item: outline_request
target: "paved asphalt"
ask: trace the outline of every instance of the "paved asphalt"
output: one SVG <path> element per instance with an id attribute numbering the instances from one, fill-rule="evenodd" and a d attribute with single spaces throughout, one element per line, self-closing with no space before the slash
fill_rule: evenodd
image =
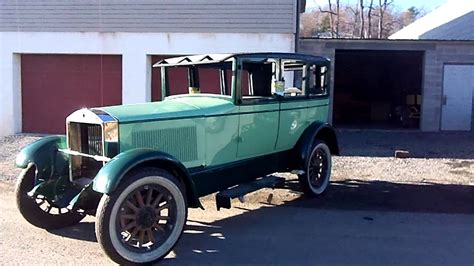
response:
<path id="1" fill-rule="evenodd" d="M 207 210 L 191 210 L 187 228 L 175 250 L 162 263 L 166 265 L 313 265 L 474 265 L 474 216 L 473 212 L 461 213 L 452 212 L 446 213 L 436 212 L 428 213 L 416 210 L 408 211 L 375 210 L 369 206 L 365 208 L 322 208 L 316 203 L 324 199 L 302 199 L 284 189 L 277 189 L 272 191 L 264 190 L 251 197 L 247 203 L 236 203 L 233 209 L 217 212 L 210 197 L 204 201 Z M 94 234 L 94 220 L 91 216 L 76 226 L 50 232 L 35 228 L 24 221 L 14 206 L 13 195 L 9 186 L 0 185 L 0 264 L 20 264 L 24 265 L 41 264 L 91 264 L 108 265 L 112 263 L 102 254 Z M 272 192 L 277 204 L 269 204 L 266 200 Z"/>

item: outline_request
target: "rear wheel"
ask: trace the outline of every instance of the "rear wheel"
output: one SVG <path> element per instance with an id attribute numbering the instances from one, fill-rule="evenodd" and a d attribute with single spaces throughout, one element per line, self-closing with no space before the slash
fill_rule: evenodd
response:
<path id="1" fill-rule="evenodd" d="M 329 148 L 325 142 L 320 140 L 316 140 L 310 153 L 305 164 L 305 173 L 299 176 L 300 185 L 303 191 L 306 195 L 314 197 L 320 195 L 325 192 L 330 180 L 332 162 L 331 157 L 331 153 Z"/>
<path id="2" fill-rule="evenodd" d="M 120 264 L 146 264 L 156 262 L 160 260 L 169 253 L 178 241 L 184 228 L 187 217 L 187 206 L 182 187 L 178 180 L 168 172 L 160 169 L 146 168 L 132 174 L 110 195 L 103 195 L 98 207 L 96 221 L 96 236 L 101 247 L 112 260 Z"/>
<path id="3" fill-rule="evenodd" d="M 46 229 L 55 229 L 77 224 L 84 218 L 84 214 L 72 211 L 66 208 L 58 208 L 51 204 L 48 199 L 41 195 L 34 196 L 34 198 L 26 194 L 33 189 L 35 182 L 35 175 L 36 167 L 31 163 L 27 168 L 22 171 L 18 177 L 15 190 L 17 208 L 25 219 L 34 226 Z"/>

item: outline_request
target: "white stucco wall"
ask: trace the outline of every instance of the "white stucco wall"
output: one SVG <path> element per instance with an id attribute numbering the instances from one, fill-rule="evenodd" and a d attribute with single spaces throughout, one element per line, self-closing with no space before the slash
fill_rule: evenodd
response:
<path id="1" fill-rule="evenodd" d="M 21 99 L 20 54 L 107 54 L 122 55 L 122 99 L 124 104 L 151 101 L 151 81 L 150 55 L 172 54 L 230 53 L 239 52 L 294 52 L 294 34 L 212 33 L 83 33 L 73 32 L 67 33 L 49 32 L 0 32 L 0 136 L 8 135 L 21 132 Z"/>

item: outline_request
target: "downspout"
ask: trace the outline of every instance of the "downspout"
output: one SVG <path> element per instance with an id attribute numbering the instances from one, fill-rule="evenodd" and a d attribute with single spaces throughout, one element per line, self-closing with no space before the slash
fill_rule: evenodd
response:
<path id="1" fill-rule="evenodd" d="M 295 53 L 297 53 L 299 49 L 299 40 L 300 18 L 300 14 L 304 12 L 305 11 L 306 1 L 307 0 L 297 0 L 296 3 L 296 19 L 295 38 Z"/>
<path id="2" fill-rule="evenodd" d="M 298 51 L 299 30 L 300 18 L 300 5 L 301 0 L 297 0 L 296 3 L 296 11 L 295 34 L 295 44 L 294 42 L 295 47 L 294 52 L 297 53 Z"/>

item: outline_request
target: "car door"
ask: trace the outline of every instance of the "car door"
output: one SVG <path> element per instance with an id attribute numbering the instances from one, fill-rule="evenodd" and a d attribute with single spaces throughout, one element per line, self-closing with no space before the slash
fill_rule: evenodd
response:
<path id="1" fill-rule="evenodd" d="M 281 151 L 293 148 L 309 122 L 307 118 L 308 98 L 306 94 L 305 83 L 303 77 L 306 72 L 306 66 L 304 62 L 293 60 L 282 60 L 282 75 L 284 82 L 284 90 L 281 98 L 279 124 L 279 130 L 278 139 L 276 145 L 276 150 Z"/>
<path id="2" fill-rule="evenodd" d="M 279 101 L 271 92 L 271 86 L 272 64 L 258 64 L 250 62 L 243 62 L 239 72 L 241 97 L 239 107 L 239 132 L 237 152 L 237 157 L 241 159 L 260 156 L 269 154 L 275 152 L 275 145 L 278 133 L 279 111 Z"/>
<path id="3" fill-rule="evenodd" d="M 245 158 L 265 155 L 274 152 L 275 148 L 275 144 L 278 132 L 279 110 L 279 104 L 277 100 L 272 102 L 255 102 L 241 105 L 239 112 L 239 137 L 237 154 L 239 158 Z"/>
<path id="4" fill-rule="evenodd" d="M 284 94 L 281 98 L 278 139 L 276 145 L 276 150 L 280 151 L 292 149 L 296 144 L 299 138 L 307 127 L 314 121 L 327 121 L 327 106 L 329 102 L 327 86 L 328 69 L 327 66 L 308 64 L 302 61 L 292 60 L 282 60 L 282 67 L 285 84 Z"/>
<path id="5" fill-rule="evenodd" d="M 309 122 L 307 118 L 307 113 L 308 103 L 306 99 L 302 99 L 299 97 L 284 96 L 281 100 L 279 123 L 279 130 L 278 139 L 276 145 L 276 150 L 280 151 L 287 150 L 293 148 L 306 127 L 307 127 Z"/>

